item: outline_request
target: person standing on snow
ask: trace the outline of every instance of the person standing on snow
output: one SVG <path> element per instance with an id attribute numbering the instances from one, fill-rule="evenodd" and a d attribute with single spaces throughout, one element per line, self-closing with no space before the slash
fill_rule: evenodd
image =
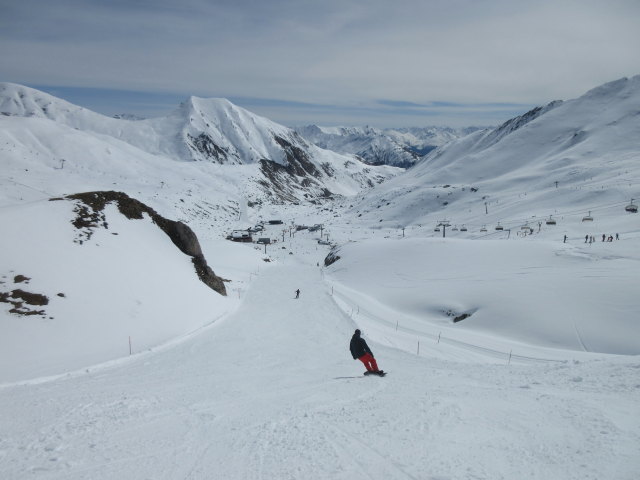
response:
<path id="1" fill-rule="evenodd" d="M 361 361 L 365 366 L 368 372 L 380 374 L 384 371 L 379 370 L 375 359 L 365 340 L 361 336 L 361 330 L 356 329 L 350 342 L 350 350 L 354 360 L 357 359 Z"/>
<path id="2" fill-rule="evenodd" d="M 300 294 L 300 290 L 298 288 L 295 292 L 296 295 L 295 298 L 298 299 Z"/>

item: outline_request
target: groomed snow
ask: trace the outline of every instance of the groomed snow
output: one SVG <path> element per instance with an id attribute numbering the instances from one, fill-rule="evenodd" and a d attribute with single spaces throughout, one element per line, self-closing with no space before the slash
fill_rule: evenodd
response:
<path id="1" fill-rule="evenodd" d="M 345 263 L 355 270 L 363 293 L 377 299 L 369 303 L 356 296 L 361 311 L 346 306 L 336 286 L 342 259 L 327 270 L 317 266 L 328 251 L 316 243 L 317 235 L 302 232 L 266 249 L 272 261 L 250 268 L 251 284 L 236 311 L 178 343 L 103 366 L 92 367 L 52 381 L 5 386 L 0 391 L 3 431 L 0 441 L 0 468 L 4 478 L 75 479 L 147 478 L 228 479 L 283 478 L 349 479 L 362 478 L 510 479 L 514 478 L 557 479 L 633 479 L 637 476 L 640 433 L 640 364 L 636 356 L 614 356 L 555 349 L 555 361 L 512 361 L 460 345 L 424 339 L 419 353 L 401 345 L 407 330 L 396 331 L 393 321 L 409 314 L 396 308 L 405 282 L 390 271 L 383 279 L 387 295 L 381 296 L 371 276 L 366 249 L 345 252 Z M 387 377 L 362 377 L 363 365 L 350 358 L 347 345 L 355 327 L 361 327 Z M 488 335 L 484 331 L 475 338 L 480 345 Z M 390 248 L 403 240 L 385 240 Z M 377 311 L 378 301 L 385 303 L 387 310 Z M 508 284 L 494 284 L 510 293 Z M 300 299 L 294 299 L 295 289 L 301 289 Z M 257 250 L 243 246 L 250 256 Z M 365 314 L 368 308 L 381 318 Z"/>

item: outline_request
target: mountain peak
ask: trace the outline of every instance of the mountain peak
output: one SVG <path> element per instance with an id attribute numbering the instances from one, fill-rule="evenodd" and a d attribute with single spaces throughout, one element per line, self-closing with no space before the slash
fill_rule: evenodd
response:
<path id="1" fill-rule="evenodd" d="M 590 90 L 580 98 L 586 98 L 609 97 L 621 95 L 624 98 L 634 93 L 640 94 L 640 75 L 635 76 L 630 78 L 624 77 L 601 85 Z"/>

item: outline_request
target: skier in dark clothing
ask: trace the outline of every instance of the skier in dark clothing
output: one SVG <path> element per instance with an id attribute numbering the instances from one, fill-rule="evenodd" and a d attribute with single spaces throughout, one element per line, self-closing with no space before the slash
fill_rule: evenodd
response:
<path id="1" fill-rule="evenodd" d="M 350 342 L 350 350 L 354 360 L 357 359 L 361 361 L 365 366 L 368 372 L 379 374 L 383 374 L 383 371 L 379 370 L 375 359 L 365 340 L 361 336 L 361 331 L 357 328 Z"/>
<path id="2" fill-rule="evenodd" d="M 300 290 L 298 288 L 295 292 L 296 295 L 295 298 L 298 299 L 300 294 Z"/>

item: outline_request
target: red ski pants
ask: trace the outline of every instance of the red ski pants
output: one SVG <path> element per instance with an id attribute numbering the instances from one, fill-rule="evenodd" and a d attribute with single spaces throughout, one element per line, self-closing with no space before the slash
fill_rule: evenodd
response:
<path id="1" fill-rule="evenodd" d="M 375 359 L 372 354 L 368 353 L 366 353 L 366 354 L 358 358 L 365 366 L 368 372 L 369 371 L 378 371 L 378 367 Z"/>

